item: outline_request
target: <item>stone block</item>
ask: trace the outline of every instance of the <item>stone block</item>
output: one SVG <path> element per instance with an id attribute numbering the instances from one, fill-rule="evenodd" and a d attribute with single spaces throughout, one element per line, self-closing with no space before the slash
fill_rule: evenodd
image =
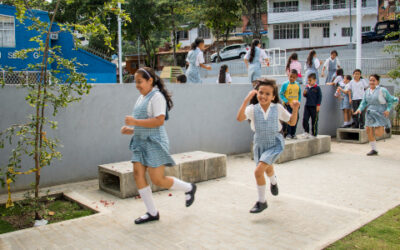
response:
<path id="1" fill-rule="evenodd" d="M 348 128 L 338 128 L 337 131 L 336 138 L 338 142 L 356 143 L 359 144 L 367 143 L 368 142 L 368 138 L 367 134 L 366 129 Z M 379 140 L 385 139 L 391 137 L 391 133 L 384 133 L 384 135 L 375 139 Z"/>

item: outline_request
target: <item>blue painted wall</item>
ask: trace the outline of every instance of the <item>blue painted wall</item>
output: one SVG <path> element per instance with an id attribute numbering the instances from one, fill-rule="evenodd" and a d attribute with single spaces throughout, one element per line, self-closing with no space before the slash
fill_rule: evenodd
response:
<path id="1" fill-rule="evenodd" d="M 85 73 L 88 82 L 101 83 L 116 83 L 116 65 L 84 50 L 80 49 L 74 50 L 74 43 L 72 34 L 65 32 L 61 32 L 59 35 L 58 40 L 51 40 L 51 46 L 61 46 L 61 52 L 64 58 L 69 59 L 76 58 L 79 63 L 87 65 L 78 69 L 78 72 Z M 18 50 L 37 47 L 38 45 L 34 42 L 28 41 L 32 37 L 38 35 L 38 33 L 27 29 L 33 23 L 27 18 L 22 25 L 15 17 L 15 31 L 16 46 L 13 48 L 8 48 L 0 47 L 0 67 L 12 67 L 17 71 L 22 71 L 27 70 L 28 64 L 35 64 L 41 62 L 41 57 L 36 53 L 30 53 L 26 59 L 21 59 L 15 58 L 14 53 Z M 16 10 L 15 6 L 0 5 L 0 15 L 15 16 Z M 34 10 L 34 15 L 38 17 L 43 21 L 50 22 L 50 20 L 47 12 L 36 10 Z M 57 24 L 53 24 L 52 31 L 56 31 L 60 29 Z M 63 79 L 67 78 L 67 75 L 60 75 L 59 78 Z M 55 68 L 57 64 L 52 64 L 50 68 Z M 30 15 L 28 11 L 26 15 Z M 93 81 L 89 79 L 95 79 Z"/>

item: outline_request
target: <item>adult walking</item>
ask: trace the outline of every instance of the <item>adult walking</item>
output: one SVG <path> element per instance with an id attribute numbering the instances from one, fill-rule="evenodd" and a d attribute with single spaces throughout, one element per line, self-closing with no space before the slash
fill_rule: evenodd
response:
<path id="1" fill-rule="evenodd" d="M 313 73 L 316 74 L 317 80 L 317 85 L 319 85 L 319 78 L 318 69 L 320 66 L 320 62 L 318 58 L 315 50 L 311 50 L 309 53 L 305 66 L 305 79 L 307 80 L 309 75 Z"/>
<path id="2" fill-rule="evenodd" d="M 204 39 L 199 37 L 195 39 L 195 40 L 191 45 L 191 49 L 188 54 L 186 60 L 189 66 L 186 72 L 187 82 L 190 83 L 202 83 L 202 81 L 200 75 L 200 68 L 205 68 L 203 69 L 211 70 L 211 66 L 203 64 L 205 63 L 203 51 L 204 49 Z"/>
<path id="3" fill-rule="evenodd" d="M 269 64 L 269 60 L 264 50 L 261 49 L 261 45 L 260 40 L 256 39 L 255 38 L 252 42 L 250 51 L 247 52 L 244 58 L 244 61 L 248 70 L 248 74 L 250 83 L 260 78 L 261 78 L 261 65 L 264 61 L 267 65 Z"/>

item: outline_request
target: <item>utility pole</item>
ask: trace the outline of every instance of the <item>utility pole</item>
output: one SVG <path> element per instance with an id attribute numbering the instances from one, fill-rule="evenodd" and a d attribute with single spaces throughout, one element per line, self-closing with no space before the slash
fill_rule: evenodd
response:
<path id="1" fill-rule="evenodd" d="M 123 83 L 122 68 L 122 42 L 121 25 L 121 20 L 122 22 L 120 15 L 118 15 L 118 58 L 119 76 L 119 84 L 121 84 Z M 122 3 L 118 2 L 118 7 L 121 12 L 121 4 Z"/>
<path id="2" fill-rule="evenodd" d="M 352 44 L 352 37 L 353 33 L 352 24 L 352 6 L 353 0 L 348 0 L 349 2 L 349 13 L 350 29 L 350 44 Z"/>
<path id="3" fill-rule="evenodd" d="M 357 0 L 357 22 L 356 29 L 357 27 L 356 34 L 356 68 L 361 69 L 361 51 L 362 37 L 361 33 L 362 29 L 362 15 L 361 11 L 362 5 L 362 0 Z"/>

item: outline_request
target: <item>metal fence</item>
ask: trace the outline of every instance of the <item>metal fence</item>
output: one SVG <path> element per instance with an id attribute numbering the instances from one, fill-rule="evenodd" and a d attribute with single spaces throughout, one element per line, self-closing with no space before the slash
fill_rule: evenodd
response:
<path id="1" fill-rule="evenodd" d="M 6 84 L 19 84 L 38 83 L 40 80 L 40 72 L 38 71 L 1 71 L 1 75 L 0 76 L 2 81 Z"/>

